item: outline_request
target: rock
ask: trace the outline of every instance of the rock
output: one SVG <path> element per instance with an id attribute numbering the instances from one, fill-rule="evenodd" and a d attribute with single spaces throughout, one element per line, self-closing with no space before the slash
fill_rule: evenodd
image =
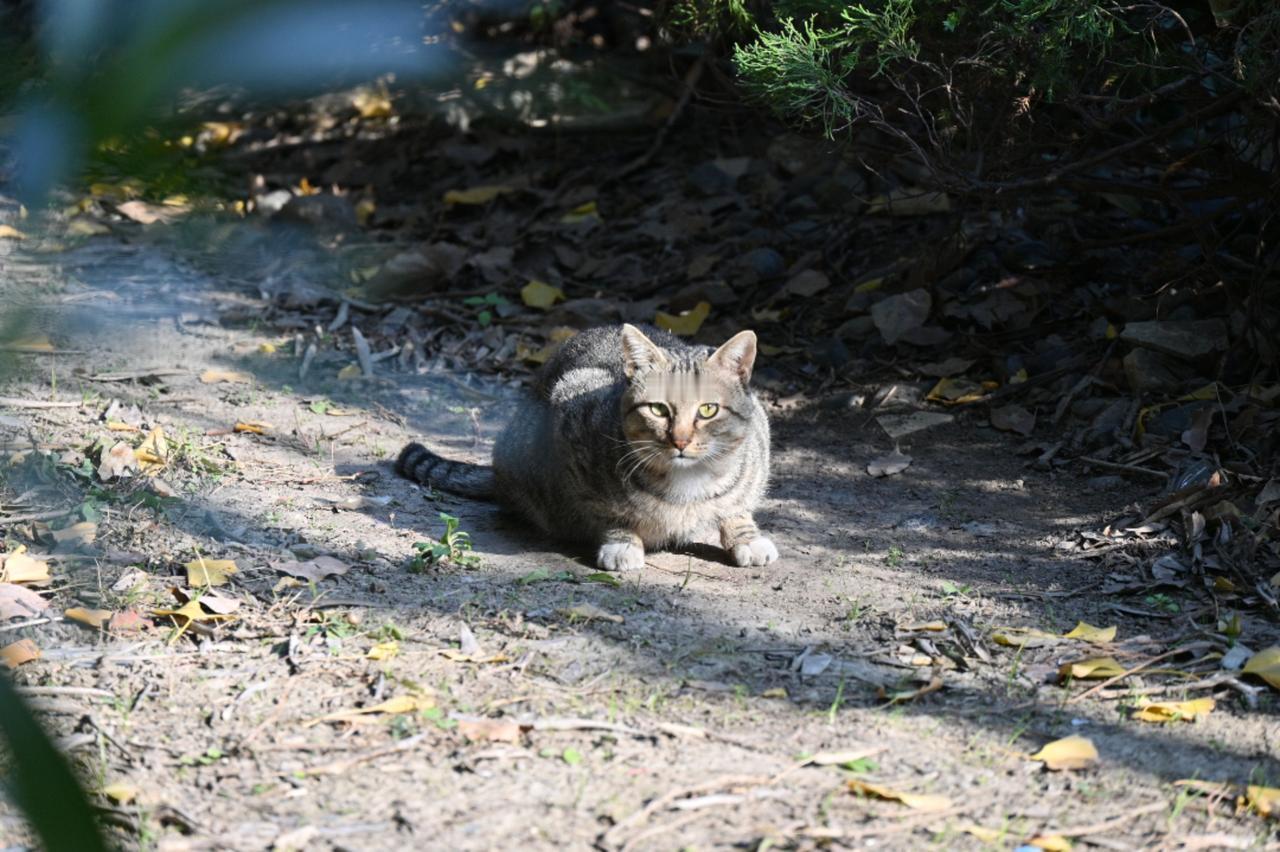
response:
<path id="1" fill-rule="evenodd" d="M 716 196 L 732 191 L 739 177 L 744 174 L 750 162 L 749 158 L 740 158 L 720 159 L 703 162 L 691 169 L 688 175 L 689 182 L 694 189 L 706 196 Z"/>
<path id="2" fill-rule="evenodd" d="M 781 170 L 790 175 L 798 175 L 816 171 L 829 172 L 836 158 L 832 150 L 833 144 L 817 138 L 789 134 L 775 137 L 769 145 L 767 151 L 767 158 L 776 163 Z"/>
<path id="3" fill-rule="evenodd" d="M 335 195 L 322 193 L 314 195 L 292 197 L 273 217 L 285 221 L 300 222 L 314 227 L 338 230 L 357 227 L 357 220 L 354 208 L 347 199 Z"/>
<path id="4" fill-rule="evenodd" d="M 677 313 L 694 308 L 699 302 L 707 301 L 714 307 L 723 307 L 735 304 L 740 297 L 727 282 L 721 279 L 712 279 L 688 284 L 673 295 L 669 303 L 670 309 Z"/>
<path id="5" fill-rule="evenodd" d="M 812 296 L 828 288 L 831 283 L 827 275 L 818 270 L 810 269 L 801 272 L 791 278 L 784 287 L 784 292 L 791 295 L 806 297 Z"/>
<path id="6" fill-rule="evenodd" d="M 777 277 L 785 271 L 785 262 L 781 254 L 774 249 L 766 246 L 753 249 L 743 254 L 739 259 L 738 264 L 749 271 L 754 272 L 758 279 L 765 279 Z"/>
<path id="7" fill-rule="evenodd" d="M 871 337 L 875 331 L 874 321 L 869 315 L 852 317 L 836 329 L 835 336 L 842 339 L 863 341 Z"/>
<path id="8" fill-rule="evenodd" d="M 1124 357 L 1123 362 L 1125 374 L 1129 387 L 1136 392 L 1164 394 L 1177 392 L 1182 384 L 1182 379 L 1157 355 L 1148 349 L 1136 348 Z"/>
<path id="9" fill-rule="evenodd" d="M 1188 360 L 1193 360 L 1226 348 L 1228 342 L 1226 324 L 1219 319 L 1188 321 L 1163 321 L 1157 320 L 1128 323 L 1121 334 L 1121 340 Z"/>

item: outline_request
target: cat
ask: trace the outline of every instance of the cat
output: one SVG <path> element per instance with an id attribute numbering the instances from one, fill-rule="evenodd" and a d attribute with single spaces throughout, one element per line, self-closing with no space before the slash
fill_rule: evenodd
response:
<path id="1" fill-rule="evenodd" d="M 643 568 L 646 550 L 689 544 L 701 534 L 716 532 L 725 551 L 738 566 L 764 566 L 779 558 L 775 545 L 759 531 L 751 515 L 765 493 L 770 464 L 770 433 L 766 411 L 749 386 L 758 344 L 754 332 L 741 331 L 717 349 L 689 344 L 659 329 L 625 325 L 588 329 L 569 339 L 538 371 L 530 394 L 496 440 L 490 467 L 445 459 L 416 443 L 406 445 L 396 461 L 397 472 L 409 479 L 461 495 L 498 501 L 553 537 L 597 546 L 597 566 L 610 572 Z"/>

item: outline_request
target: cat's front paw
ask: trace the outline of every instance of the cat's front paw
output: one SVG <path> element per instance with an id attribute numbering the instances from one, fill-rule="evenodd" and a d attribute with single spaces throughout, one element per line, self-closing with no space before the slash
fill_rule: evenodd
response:
<path id="1" fill-rule="evenodd" d="M 768 538 L 760 537 L 735 545 L 732 551 L 732 557 L 737 566 L 761 566 L 769 564 L 777 560 L 779 555 L 775 546 Z"/>
<path id="2" fill-rule="evenodd" d="M 643 569 L 645 554 L 643 547 L 629 542 L 612 542 L 601 545 L 597 555 L 597 566 L 606 571 L 627 571 Z"/>

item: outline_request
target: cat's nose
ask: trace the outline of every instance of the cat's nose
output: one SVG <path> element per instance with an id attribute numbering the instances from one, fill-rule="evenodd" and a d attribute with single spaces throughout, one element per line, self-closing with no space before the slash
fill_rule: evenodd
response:
<path id="1" fill-rule="evenodd" d="M 688 447 L 691 442 L 691 438 L 673 437 L 671 440 L 672 445 L 678 450 L 682 451 Z"/>

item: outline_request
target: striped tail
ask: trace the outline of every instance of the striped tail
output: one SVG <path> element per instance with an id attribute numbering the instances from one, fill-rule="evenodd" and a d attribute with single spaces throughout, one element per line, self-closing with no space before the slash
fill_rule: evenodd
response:
<path id="1" fill-rule="evenodd" d="M 412 481 L 463 496 L 481 499 L 493 499 L 496 494 L 492 467 L 446 459 L 432 452 L 416 442 L 411 442 L 403 448 L 396 462 L 396 472 Z"/>

